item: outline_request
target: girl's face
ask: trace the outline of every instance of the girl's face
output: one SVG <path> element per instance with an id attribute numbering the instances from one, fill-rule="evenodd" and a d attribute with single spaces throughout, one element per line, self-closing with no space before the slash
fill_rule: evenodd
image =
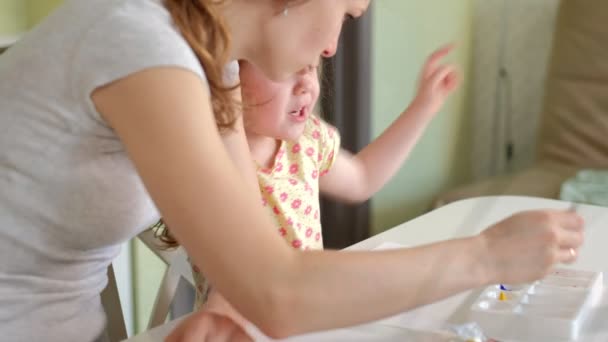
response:
<path id="1" fill-rule="evenodd" d="M 255 34 L 259 34 L 254 44 L 250 44 L 247 55 L 247 60 L 258 67 L 268 78 L 277 81 L 284 80 L 295 73 L 308 67 L 318 65 L 320 57 L 330 57 L 335 54 L 340 33 L 345 18 L 361 16 L 367 9 L 370 0 L 271 0 L 273 5 L 259 17 L 258 21 L 259 32 L 252 32 L 249 40 Z"/>
<path id="2" fill-rule="evenodd" d="M 243 101 L 245 105 L 244 116 L 245 125 L 248 136 L 264 136 L 282 140 L 296 141 L 303 132 L 306 123 L 319 96 L 320 87 L 316 67 L 307 68 L 280 82 L 270 81 L 258 67 L 244 61 L 241 65 L 240 73 Z"/>

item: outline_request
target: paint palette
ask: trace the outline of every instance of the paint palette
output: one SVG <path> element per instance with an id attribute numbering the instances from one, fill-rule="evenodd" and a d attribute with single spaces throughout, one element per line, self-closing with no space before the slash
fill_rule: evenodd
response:
<path id="1" fill-rule="evenodd" d="M 593 272 L 568 269 L 557 269 L 543 279 L 531 284 L 514 286 L 504 285 L 497 285 L 486 288 L 472 305 L 471 310 L 472 319 L 480 325 L 486 335 L 496 338 L 508 340 L 514 338 L 513 334 L 525 332 L 525 336 L 540 336 L 547 338 L 574 340 L 578 339 L 581 328 L 591 308 L 595 306 L 601 299 L 603 287 L 603 274 L 599 272 Z"/>

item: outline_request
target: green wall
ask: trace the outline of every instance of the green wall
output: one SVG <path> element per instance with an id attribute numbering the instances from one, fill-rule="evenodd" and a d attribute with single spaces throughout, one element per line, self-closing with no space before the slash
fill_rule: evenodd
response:
<path id="1" fill-rule="evenodd" d="M 134 333 L 137 334 L 143 331 L 147 330 L 147 326 L 156 295 L 162 279 L 166 267 L 163 261 L 153 254 L 150 249 L 137 239 L 135 239 L 132 244 L 133 263 L 134 305 Z"/>
<path id="2" fill-rule="evenodd" d="M 0 0 L 0 35 L 12 35 L 24 31 L 27 27 L 27 3 L 22 0 Z"/>
<path id="3" fill-rule="evenodd" d="M 0 35 L 9 35 L 23 32 L 34 26 L 63 1 L 64 0 L 0 0 Z"/>
<path id="4" fill-rule="evenodd" d="M 64 1 L 62 0 L 29 0 L 27 8 L 28 21 L 28 25 L 31 27 L 35 25 L 60 4 Z"/>
<path id="5" fill-rule="evenodd" d="M 458 49 L 451 59 L 462 67 L 464 75 L 468 75 L 471 55 L 473 0 L 448 1 L 444 0 L 383 0 L 374 2 L 373 20 L 374 24 L 373 41 L 372 130 L 374 137 L 381 133 L 407 105 L 415 93 L 419 71 L 427 56 L 438 47 L 449 42 L 458 43 Z M 428 209 L 435 195 L 453 185 L 467 181 L 470 177 L 469 157 L 470 145 L 470 124 L 467 110 L 468 86 L 466 82 L 459 92 L 452 97 L 442 111 L 434 120 L 400 172 L 372 201 L 372 228 L 375 233 L 379 232 L 422 214 Z"/>

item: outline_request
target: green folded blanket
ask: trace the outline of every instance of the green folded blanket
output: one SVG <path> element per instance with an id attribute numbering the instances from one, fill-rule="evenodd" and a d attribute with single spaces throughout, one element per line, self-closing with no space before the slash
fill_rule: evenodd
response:
<path id="1" fill-rule="evenodd" d="M 562 184 L 560 194 L 560 199 L 565 201 L 602 206 L 608 206 L 608 170 L 583 170 L 578 172 L 575 176 L 569 179 Z"/>

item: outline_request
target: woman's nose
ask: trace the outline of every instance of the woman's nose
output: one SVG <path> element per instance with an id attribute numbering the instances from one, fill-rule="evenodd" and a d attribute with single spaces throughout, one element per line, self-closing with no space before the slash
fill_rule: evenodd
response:
<path id="1" fill-rule="evenodd" d="M 332 43 L 332 44 L 322 51 L 322 57 L 327 58 L 333 57 L 336 54 L 337 50 L 337 45 L 336 43 Z"/>

